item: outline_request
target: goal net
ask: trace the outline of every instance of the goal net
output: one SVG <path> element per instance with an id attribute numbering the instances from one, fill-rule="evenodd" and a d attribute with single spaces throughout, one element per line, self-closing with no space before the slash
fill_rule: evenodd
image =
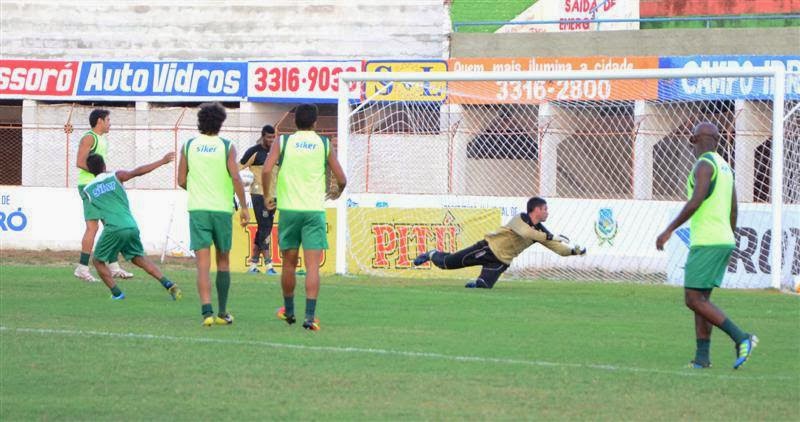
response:
<path id="1" fill-rule="evenodd" d="M 536 195 L 548 200 L 547 229 L 589 249 L 585 257 L 561 257 L 540 245 L 531 246 L 515 259 L 503 278 L 591 280 L 681 284 L 689 239 L 688 224 L 676 231 L 664 251 L 656 251 L 655 239 L 686 202 L 686 183 L 695 159 L 688 139 L 695 124 L 706 121 L 716 124 L 721 135 L 717 152 L 734 168 L 739 210 L 735 248 L 723 287 L 794 287 L 800 272 L 800 78 L 786 74 L 768 69 L 744 71 L 690 73 L 681 70 L 575 73 L 463 73 L 349 74 L 342 77 L 363 90 L 361 102 L 340 98 L 338 149 L 350 182 L 338 209 L 337 271 L 353 274 L 423 278 L 442 277 L 475 279 L 480 268 L 444 271 L 425 265 L 415 269 L 413 257 L 432 248 L 451 252 L 472 245 L 525 209 L 527 200 Z"/>

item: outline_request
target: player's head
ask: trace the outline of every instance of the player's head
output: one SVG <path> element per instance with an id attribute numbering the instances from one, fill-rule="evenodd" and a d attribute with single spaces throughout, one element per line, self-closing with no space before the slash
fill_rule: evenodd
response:
<path id="1" fill-rule="evenodd" d="M 295 111 L 295 122 L 298 130 L 313 130 L 318 116 L 318 109 L 316 105 L 306 103 L 298 106 Z"/>
<path id="2" fill-rule="evenodd" d="M 98 154 L 88 154 L 86 161 L 87 169 L 95 176 L 102 173 L 106 171 L 106 166 L 104 160 L 102 156 Z"/>
<path id="3" fill-rule="evenodd" d="M 548 211 L 547 202 L 543 198 L 539 197 L 533 197 L 528 200 L 527 205 L 527 212 L 532 221 L 536 223 L 546 221 L 548 216 Z"/>
<path id="4" fill-rule="evenodd" d="M 94 109 L 89 116 L 89 122 L 94 132 L 102 134 L 107 133 L 110 127 L 110 111 L 103 109 Z"/>
<path id="5" fill-rule="evenodd" d="M 690 141 L 694 149 L 697 156 L 708 151 L 715 151 L 720 138 L 719 128 L 711 122 L 706 121 L 698 124 L 694 127 Z"/>
<path id="6" fill-rule="evenodd" d="M 217 102 L 201 104 L 198 113 L 198 130 L 205 135 L 217 135 L 220 131 L 221 127 L 227 116 L 227 114 L 223 106 Z"/>
<path id="7" fill-rule="evenodd" d="M 275 128 L 270 125 L 266 125 L 262 127 L 260 140 L 263 145 L 268 148 L 271 144 L 275 136 Z"/>

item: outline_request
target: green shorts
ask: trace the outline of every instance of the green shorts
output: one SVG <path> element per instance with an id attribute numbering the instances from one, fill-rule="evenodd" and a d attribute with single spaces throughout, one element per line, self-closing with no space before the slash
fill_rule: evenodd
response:
<path id="1" fill-rule="evenodd" d="M 84 221 L 95 220 L 99 220 L 100 218 L 99 214 L 96 208 L 91 204 L 87 195 L 85 194 L 84 189 L 86 185 L 79 185 L 78 188 L 80 197 L 82 201 L 84 217 Z"/>
<path id="2" fill-rule="evenodd" d="M 194 251 L 210 248 L 213 243 L 217 250 L 224 253 L 231 250 L 232 238 L 232 213 L 209 211 L 189 211 L 190 219 L 190 249 Z"/>
<path id="3" fill-rule="evenodd" d="M 104 229 L 94 249 L 94 255 L 95 259 L 101 262 L 116 262 L 117 258 L 120 253 L 129 261 L 138 256 L 145 256 L 142 244 L 140 238 L 140 231 L 136 228 L 127 228 L 112 230 Z"/>
<path id="4" fill-rule="evenodd" d="M 298 249 L 301 245 L 305 250 L 321 250 L 328 249 L 326 216 L 324 211 L 299 211 L 279 210 L 278 226 L 279 242 L 279 246 L 280 250 Z"/>
<path id="5" fill-rule="evenodd" d="M 687 288 L 700 289 L 710 289 L 720 286 L 727 269 L 728 264 L 734 247 L 726 245 L 720 246 L 695 246 L 691 247 L 684 269 L 684 285 Z"/>

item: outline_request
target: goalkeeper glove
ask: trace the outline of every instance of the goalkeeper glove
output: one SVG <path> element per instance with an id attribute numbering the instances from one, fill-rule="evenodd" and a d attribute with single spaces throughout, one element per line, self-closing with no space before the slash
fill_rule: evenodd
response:
<path id="1" fill-rule="evenodd" d="M 574 245 L 572 252 L 574 256 L 575 255 L 581 256 L 586 254 L 587 253 L 587 249 L 584 247 L 579 246 L 581 245 Z"/>

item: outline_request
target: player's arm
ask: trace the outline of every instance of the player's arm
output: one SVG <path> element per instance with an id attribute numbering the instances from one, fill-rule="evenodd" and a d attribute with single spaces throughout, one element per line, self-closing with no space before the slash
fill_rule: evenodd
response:
<path id="1" fill-rule="evenodd" d="M 327 162 L 337 181 L 338 187 L 338 192 L 332 192 L 327 195 L 327 199 L 335 200 L 342 194 L 347 182 L 346 176 L 338 160 L 337 155 L 336 148 L 331 148 L 327 158 Z"/>
<path id="2" fill-rule="evenodd" d="M 553 239 L 544 241 L 540 243 L 547 248 L 561 256 L 583 255 L 587 252 L 586 248 L 578 245 L 570 245 L 567 238 L 560 235 Z"/>
<path id="3" fill-rule="evenodd" d="M 188 164 L 186 155 L 185 148 L 181 148 L 181 152 L 180 156 L 178 172 L 178 186 L 186 190 L 187 188 Z"/>
<path id="4" fill-rule="evenodd" d="M 239 173 L 238 165 L 235 158 L 236 156 L 236 148 L 231 144 L 228 156 L 227 165 L 228 171 L 232 179 L 235 193 L 239 201 L 240 207 L 240 222 L 242 226 L 246 226 L 249 222 L 250 218 L 249 211 L 247 205 L 243 185 Z"/>
<path id="5" fill-rule="evenodd" d="M 738 208 L 737 201 L 736 190 L 734 187 L 732 194 L 732 202 L 731 207 L 730 220 L 731 230 L 735 233 L 738 216 Z"/>
<path id="6" fill-rule="evenodd" d="M 135 168 L 132 170 L 120 170 L 115 173 L 119 181 L 123 183 L 133 178 L 149 173 L 162 166 L 173 161 L 175 157 L 175 152 L 169 152 L 163 156 L 160 160 Z"/>
<path id="7" fill-rule="evenodd" d="M 692 196 L 686 203 L 677 216 L 657 238 L 656 248 L 662 251 L 665 244 L 671 236 L 673 231 L 690 219 L 700 206 L 706 197 L 710 187 L 710 183 L 713 172 L 713 167 L 710 163 L 701 160 L 694 170 L 695 189 Z"/>
<path id="8" fill-rule="evenodd" d="M 269 190 L 272 177 L 272 171 L 276 164 L 280 156 L 280 143 L 278 138 L 272 144 L 267 157 L 262 167 L 262 172 L 261 176 L 262 182 L 261 186 L 262 188 L 262 193 L 265 207 L 270 209 L 268 203 L 271 199 L 269 195 L 270 194 Z"/>
<path id="9" fill-rule="evenodd" d="M 76 162 L 76 166 L 81 169 L 88 171 L 88 169 L 86 161 L 93 145 L 94 139 L 92 135 L 88 134 L 81 139 L 79 144 Z"/>

